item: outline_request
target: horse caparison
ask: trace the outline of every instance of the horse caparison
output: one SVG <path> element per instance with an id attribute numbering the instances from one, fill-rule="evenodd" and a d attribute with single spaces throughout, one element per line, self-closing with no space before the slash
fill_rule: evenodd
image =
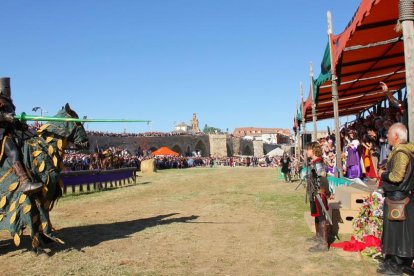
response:
<path id="1" fill-rule="evenodd" d="M 32 247 L 34 251 L 39 253 L 43 251 L 44 244 L 51 241 L 62 243 L 64 242 L 55 235 L 49 214 L 55 203 L 63 194 L 63 184 L 60 178 L 60 173 L 63 169 L 63 160 L 64 150 L 67 145 L 71 143 L 80 148 L 90 147 L 86 132 L 82 124 L 73 122 L 52 122 L 43 125 L 38 129 L 36 134 L 30 133 L 21 136 L 19 143 L 22 154 L 23 161 L 29 171 L 31 177 L 36 181 L 41 181 L 43 185 L 42 191 L 32 195 L 27 195 L 17 191 L 17 188 L 19 184 L 17 176 L 12 171 L 10 163 L 3 153 L 4 147 L 0 149 L 0 230 L 8 230 L 12 237 L 16 246 L 20 245 L 20 237 L 23 233 L 24 229 L 28 230 L 32 241 Z M 54 117 L 69 118 L 79 118 L 67 103 Z"/>

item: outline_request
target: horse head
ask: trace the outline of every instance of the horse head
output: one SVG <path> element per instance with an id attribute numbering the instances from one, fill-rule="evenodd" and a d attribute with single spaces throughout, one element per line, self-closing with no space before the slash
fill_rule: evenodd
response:
<path id="1" fill-rule="evenodd" d="M 73 143 L 76 147 L 81 149 L 85 149 L 89 148 L 89 143 L 88 139 L 87 134 L 82 123 L 69 121 L 64 121 L 60 122 L 52 122 L 45 125 L 40 128 L 39 131 L 43 136 L 47 136 L 51 135 L 52 137 L 57 138 L 62 140 L 64 145 L 66 145 L 69 143 Z M 70 105 L 68 103 L 54 116 L 60 118 L 74 118 L 78 119 L 79 117 L 77 113 L 71 109 Z"/>

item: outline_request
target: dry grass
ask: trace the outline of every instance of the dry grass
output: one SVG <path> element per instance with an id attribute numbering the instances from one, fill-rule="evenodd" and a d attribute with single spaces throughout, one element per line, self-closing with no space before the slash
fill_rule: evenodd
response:
<path id="1" fill-rule="evenodd" d="M 59 236 L 67 242 L 65 246 L 54 245 L 51 249 L 54 254 L 48 258 L 40 258 L 22 249 L 16 249 L 4 245 L 9 237 L 1 234 L 0 259 L 2 275 L 211 275 L 311 275 L 317 273 L 328 275 L 366 275 L 375 271 L 375 264 L 369 263 L 365 266 L 356 253 L 344 254 L 336 250 L 321 254 L 311 254 L 306 250 L 312 245 L 304 240 L 311 235 L 303 219 L 303 213 L 307 208 L 304 202 L 304 191 L 294 191 L 295 185 L 276 181 L 276 171 L 269 169 L 235 168 L 217 169 L 170 170 L 139 178 L 138 182 L 143 184 L 85 195 L 70 195 L 62 199 L 53 212 L 52 220 L 59 229 Z"/>

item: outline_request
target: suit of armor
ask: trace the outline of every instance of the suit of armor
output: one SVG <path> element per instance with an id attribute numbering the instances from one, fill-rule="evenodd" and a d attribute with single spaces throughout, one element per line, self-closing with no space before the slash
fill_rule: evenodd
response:
<path id="1" fill-rule="evenodd" d="M 3 161 L 3 154 L 7 157 L 12 166 L 14 172 L 19 180 L 19 187 L 17 191 L 29 194 L 37 192 L 42 189 L 42 183 L 33 183 L 30 178 L 24 165 L 21 159 L 21 153 L 14 140 L 14 131 L 19 124 L 14 120 L 15 111 L 15 107 L 11 98 L 10 79 L 8 78 L 0 78 L 0 140 L 2 146 L 0 150 L 0 161 Z"/>
<path id="2" fill-rule="evenodd" d="M 330 198 L 329 184 L 326 177 L 326 169 L 320 156 L 314 160 L 310 163 L 311 174 L 308 178 L 309 184 L 308 182 L 310 201 L 310 206 L 311 214 L 315 219 L 315 226 L 316 236 L 312 239 L 316 241 L 317 245 L 309 249 L 309 251 L 314 252 L 324 251 L 328 249 L 330 225 L 325 216 L 324 210 L 329 210 L 328 201 L 329 196 Z M 320 206 L 323 202 L 324 207 Z M 320 197 L 319 201 L 317 197 Z"/>

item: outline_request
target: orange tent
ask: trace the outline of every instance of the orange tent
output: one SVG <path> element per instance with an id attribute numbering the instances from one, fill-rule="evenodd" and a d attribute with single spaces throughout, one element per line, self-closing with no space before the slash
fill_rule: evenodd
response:
<path id="1" fill-rule="evenodd" d="M 339 116 L 353 115 L 365 110 L 381 102 L 386 98 L 380 86 L 380 82 L 386 83 L 391 91 L 396 91 L 406 86 L 405 72 L 404 49 L 402 34 L 397 27 L 399 15 L 398 6 L 398 0 L 362 0 L 360 6 L 347 27 L 341 34 L 331 36 L 333 55 L 333 59 L 331 63 L 335 70 L 338 78 Z M 334 117 L 333 110 L 330 78 L 326 78 L 315 88 L 316 111 L 318 120 Z M 312 111 L 308 104 L 303 112 L 306 121 L 312 121 Z"/>
<path id="2" fill-rule="evenodd" d="M 178 156 L 181 154 L 177 154 L 179 153 L 173 151 L 167 147 L 162 147 L 152 153 L 155 156 Z"/>

